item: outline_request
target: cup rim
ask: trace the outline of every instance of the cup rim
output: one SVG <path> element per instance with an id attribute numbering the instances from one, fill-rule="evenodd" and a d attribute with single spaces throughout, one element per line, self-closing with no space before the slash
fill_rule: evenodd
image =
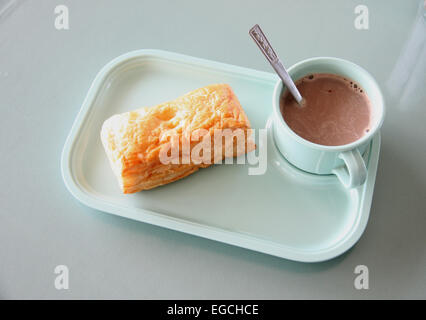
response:
<path id="1" fill-rule="evenodd" d="M 280 103 L 281 93 L 284 86 L 282 81 L 279 77 L 274 87 L 273 96 L 273 103 L 274 115 L 284 129 L 298 142 L 309 147 L 325 151 L 344 151 L 356 148 L 368 141 L 376 134 L 381 127 L 383 123 L 385 115 L 385 104 L 383 95 L 377 82 L 368 71 L 367 71 L 353 62 L 343 59 L 334 57 L 315 57 L 311 58 L 305 59 L 291 66 L 288 70 L 289 75 L 295 69 L 307 63 L 316 62 L 327 62 L 325 61 L 341 64 L 347 64 L 363 73 L 373 84 L 374 88 L 377 92 L 380 101 L 382 114 L 377 124 L 373 130 L 371 130 L 361 138 L 348 144 L 343 145 L 331 146 L 318 144 L 305 139 L 295 133 L 286 123 L 280 109 Z"/>

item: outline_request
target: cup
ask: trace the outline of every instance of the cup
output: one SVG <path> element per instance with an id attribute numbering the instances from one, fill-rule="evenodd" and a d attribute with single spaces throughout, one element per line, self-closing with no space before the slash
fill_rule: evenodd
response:
<path id="1" fill-rule="evenodd" d="M 297 135 L 285 122 L 280 109 L 280 99 L 286 89 L 280 78 L 275 85 L 273 96 L 273 132 L 276 145 L 283 156 L 294 166 L 308 172 L 321 175 L 334 174 L 346 188 L 354 188 L 363 184 L 366 180 L 367 170 L 362 156 L 372 139 L 378 132 L 384 120 L 385 108 L 383 96 L 377 83 L 369 73 L 358 65 L 342 59 L 330 57 L 318 57 L 301 61 L 288 69 L 289 76 L 295 81 L 309 74 L 320 73 L 329 73 L 339 75 L 353 80 L 361 86 L 368 96 L 371 102 L 371 124 L 369 132 L 356 141 L 348 144 L 336 146 L 326 146 L 311 142 Z"/>

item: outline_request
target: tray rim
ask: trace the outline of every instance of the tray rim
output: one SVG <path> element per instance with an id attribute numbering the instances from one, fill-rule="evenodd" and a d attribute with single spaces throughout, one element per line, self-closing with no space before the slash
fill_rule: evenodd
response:
<path id="1" fill-rule="evenodd" d="M 365 230 L 369 217 L 377 170 L 380 147 L 380 132 L 373 139 L 373 146 L 378 152 L 372 152 L 369 160 L 367 181 L 359 193 L 360 197 L 359 203 L 358 216 L 351 229 L 344 237 L 329 247 L 319 250 L 297 249 L 246 234 L 232 231 L 162 214 L 151 210 L 112 204 L 93 197 L 83 190 L 73 173 L 72 162 L 73 151 L 85 121 L 97 96 L 104 82 L 111 73 L 123 63 L 135 58 L 154 58 L 216 70 L 242 76 L 248 76 L 266 81 L 277 81 L 277 75 L 257 70 L 171 52 L 153 49 L 141 49 L 122 54 L 109 62 L 99 71 L 92 83 L 71 128 L 64 145 L 61 156 L 61 171 L 64 182 L 70 193 L 79 201 L 89 207 L 108 213 L 201 237 L 295 261 L 304 262 L 319 262 L 329 260 L 342 254 L 351 248 L 359 239 Z"/>

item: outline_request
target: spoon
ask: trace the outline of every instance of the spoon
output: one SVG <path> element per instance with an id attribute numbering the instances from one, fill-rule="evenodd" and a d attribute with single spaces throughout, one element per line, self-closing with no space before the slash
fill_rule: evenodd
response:
<path id="1" fill-rule="evenodd" d="M 275 52 L 258 24 L 257 24 L 251 28 L 249 32 L 250 35 L 258 46 L 267 59 L 283 82 L 295 99 L 300 106 L 302 105 L 303 99 L 301 95 L 296 86 L 283 65 L 281 61 Z"/>

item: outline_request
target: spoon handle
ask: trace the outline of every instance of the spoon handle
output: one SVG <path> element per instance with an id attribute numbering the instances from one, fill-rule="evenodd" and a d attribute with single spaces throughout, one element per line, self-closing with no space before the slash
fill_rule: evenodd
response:
<path id="1" fill-rule="evenodd" d="M 251 28 L 249 32 L 250 35 L 281 79 L 285 85 L 289 90 L 298 103 L 298 104 L 302 104 L 302 97 L 299 92 L 294 83 L 287 72 L 278 56 L 276 54 L 263 32 L 258 24 L 257 24 Z"/>

